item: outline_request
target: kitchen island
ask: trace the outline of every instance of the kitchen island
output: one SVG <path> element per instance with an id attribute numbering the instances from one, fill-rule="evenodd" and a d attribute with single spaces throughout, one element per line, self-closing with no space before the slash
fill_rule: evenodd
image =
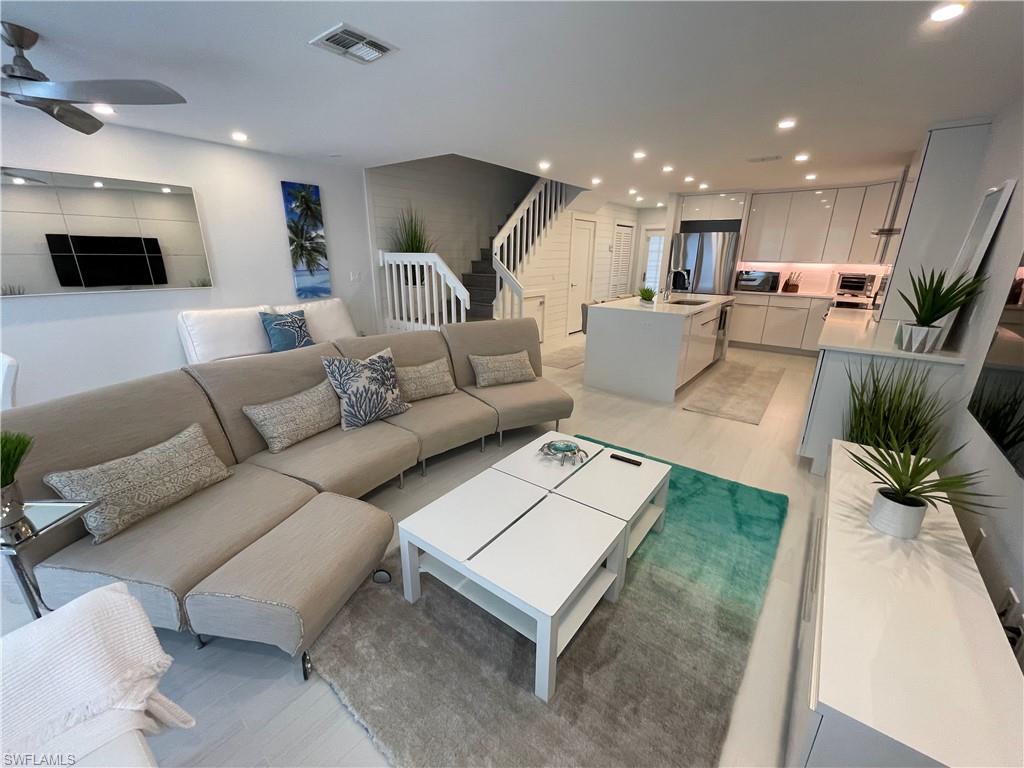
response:
<path id="1" fill-rule="evenodd" d="M 663 402 L 673 402 L 676 390 L 715 361 L 722 315 L 733 301 L 733 296 L 673 293 L 666 301 L 661 294 L 649 305 L 635 297 L 589 306 L 588 312 L 584 385 L 624 395 Z"/>

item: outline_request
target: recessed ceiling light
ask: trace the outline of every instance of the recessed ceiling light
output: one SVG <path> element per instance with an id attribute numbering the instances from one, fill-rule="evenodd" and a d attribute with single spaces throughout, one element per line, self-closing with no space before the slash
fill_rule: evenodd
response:
<path id="1" fill-rule="evenodd" d="M 805 162 L 809 160 L 809 154 L 805 153 L 800 153 L 794 156 L 794 161 L 800 163 Z"/>
<path id="2" fill-rule="evenodd" d="M 95 103 L 91 108 L 94 113 L 104 115 L 110 115 L 115 114 L 116 110 L 108 104 L 100 103 Z"/>
<path id="3" fill-rule="evenodd" d="M 820 190 L 816 191 L 815 192 L 816 195 L 821 195 L 822 193 L 822 191 Z"/>
<path id="4" fill-rule="evenodd" d="M 637 196 L 636 198 L 636 202 L 641 202 L 645 199 L 641 196 Z"/>
<path id="5" fill-rule="evenodd" d="M 664 202 L 658 202 L 656 207 L 664 207 Z"/>
<path id="6" fill-rule="evenodd" d="M 734 201 L 737 199 L 734 197 L 729 197 L 730 201 Z"/>
<path id="7" fill-rule="evenodd" d="M 644 159 L 647 155 L 645 151 L 641 150 L 635 150 L 632 157 L 636 160 L 640 160 Z"/>
<path id="8" fill-rule="evenodd" d="M 743 204 L 744 206 L 744 202 L 740 200 L 738 204 L 742 206 Z"/>
<path id="9" fill-rule="evenodd" d="M 543 171 L 547 171 L 551 166 L 550 161 L 544 160 L 538 162 L 538 168 Z"/>
<path id="10" fill-rule="evenodd" d="M 172 191 L 170 187 L 162 187 L 161 190 L 162 193 L 167 194 L 171 193 L 171 191 Z"/>
<path id="11" fill-rule="evenodd" d="M 815 173 L 807 173 L 804 178 L 809 181 L 813 181 L 817 178 L 817 174 Z"/>
<path id="12" fill-rule="evenodd" d="M 721 197 L 725 197 L 726 195 L 726 193 L 719 193 L 720 198 Z"/>
<path id="13" fill-rule="evenodd" d="M 674 171 L 674 167 L 670 165 L 664 165 L 662 169 L 663 174 L 664 173 L 670 173 Z"/>
<path id="14" fill-rule="evenodd" d="M 638 191 L 638 190 L 634 188 L 630 188 L 628 191 L 629 196 L 630 195 L 636 195 Z"/>
<path id="15" fill-rule="evenodd" d="M 832 208 L 831 207 L 831 205 L 826 205 L 825 207 L 828 209 Z"/>
<path id="16" fill-rule="evenodd" d="M 930 17 L 932 21 L 939 22 L 945 22 L 953 19 L 963 14 L 965 9 L 965 5 L 961 3 L 948 3 L 940 6 L 931 12 Z"/>
<path id="17" fill-rule="evenodd" d="M 12 182 L 13 184 L 18 185 L 22 185 L 26 183 L 25 179 L 21 177 L 13 177 Z"/>
<path id="18" fill-rule="evenodd" d="M 244 132 L 238 131 L 234 131 L 230 134 L 232 139 L 238 142 L 245 142 L 248 140 L 248 136 Z"/>
<path id="19" fill-rule="evenodd" d="M 601 184 L 603 180 L 599 177 L 593 177 L 591 180 L 592 185 L 596 186 Z"/>
<path id="20" fill-rule="evenodd" d="M 780 129 L 787 130 L 795 127 L 797 122 L 795 118 L 790 117 L 786 117 L 778 120 L 777 127 Z"/>
<path id="21" fill-rule="evenodd" d="M 699 189 L 703 190 L 708 188 L 710 184 L 706 183 L 703 182 L 699 184 Z"/>
<path id="22" fill-rule="evenodd" d="M 95 188 L 102 188 L 104 185 L 102 181 L 94 181 L 92 186 Z"/>
<path id="23" fill-rule="evenodd" d="M 693 176 L 687 176 L 684 178 L 684 182 L 688 183 L 692 183 L 695 180 Z"/>

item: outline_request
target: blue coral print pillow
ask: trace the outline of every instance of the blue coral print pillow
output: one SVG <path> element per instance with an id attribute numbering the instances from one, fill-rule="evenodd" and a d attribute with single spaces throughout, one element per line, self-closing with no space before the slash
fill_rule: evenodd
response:
<path id="1" fill-rule="evenodd" d="M 400 414 L 408 410 L 411 406 L 402 400 L 399 389 L 396 369 L 391 349 L 388 348 L 364 360 L 345 358 L 321 358 L 328 378 L 341 400 L 341 427 L 346 430 L 358 428 L 375 421 Z"/>
<path id="2" fill-rule="evenodd" d="M 278 314 L 259 312 L 260 318 L 267 334 L 271 345 L 271 352 L 285 351 L 301 347 L 312 346 L 314 343 L 309 333 L 303 309 L 284 314 Z"/>

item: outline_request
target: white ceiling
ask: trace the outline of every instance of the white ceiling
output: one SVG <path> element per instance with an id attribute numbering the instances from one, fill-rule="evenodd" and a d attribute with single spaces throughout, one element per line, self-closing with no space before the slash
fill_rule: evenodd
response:
<path id="1" fill-rule="evenodd" d="M 553 162 L 547 175 L 588 188 L 594 174 L 605 180 L 599 190 L 611 199 L 627 203 L 627 187 L 637 187 L 650 205 L 669 192 L 690 190 L 707 180 L 711 191 L 802 186 L 804 172 L 817 172 L 817 186 L 893 178 L 918 146 L 929 123 L 997 112 L 1022 93 L 1024 3 L 975 2 L 961 19 L 941 26 L 928 21 L 931 4 L 879 2 L 627 3 L 37 2 L 4 2 L 3 18 L 36 29 L 43 36 L 29 58 L 53 79 L 149 77 L 167 83 L 187 97 L 188 105 L 123 108 L 109 121 L 224 143 L 235 128 L 248 132 L 251 148 L 365 167 L 452 152 L 534 173 L 541 157 Z M 397 46 L 400 50 L 367 67 L 307 45 L 310 38 L 343 21 Z M 797 128 L 780 134 L 774 123 L 788 114 L 798 118 Z M 746 157 L 782 154 L 779 162 L 751 165 Z M 805 167 L 791 161 L 798 150 L 812 154 Z M 636 147 L 649 153 L 642 163 L 631 159 Z"/>

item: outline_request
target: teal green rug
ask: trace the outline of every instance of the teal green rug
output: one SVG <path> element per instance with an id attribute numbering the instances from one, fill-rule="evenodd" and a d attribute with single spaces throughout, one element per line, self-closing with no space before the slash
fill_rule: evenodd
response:
<path id="1" fill-rule="evenodd" d="M 547 705 L 533 696 L 534 644 L 428 575 L 422 577 L 422 597 L 414 606 L 404 602 L 397 556 L 386 564 L 396 577 L 390 585 L 365 584 L 353 596 L 310 651 L 315 671 L 327 680 L 390 763 L 397 766 L 716 766 L 747 660 L 787 510 L 786 497 L 673 464 L 664 532 L 650 534 L 628 562 L 626 583 L 617 603 L 601 602 L 558 660 L 556 694 Z"/>

